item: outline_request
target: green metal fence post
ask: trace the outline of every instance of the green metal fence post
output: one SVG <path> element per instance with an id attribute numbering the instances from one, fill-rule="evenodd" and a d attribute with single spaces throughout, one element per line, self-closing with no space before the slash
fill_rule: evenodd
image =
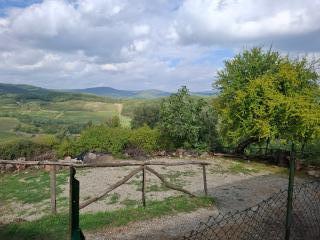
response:
<path id="1" fill-rule="evenodd" d="M 75 177 L 76 171 L 74 167 L 70 167 L 70 192 L 69 213 L 69 218 L 70 216 L 69 223 L 69 227 L 70 231 L 69 236 L 70 236 L 69 240 L 85 240 L 85 238 L 80 228 L 79 227 L 79 182 Z"/>
<path id="2" fill-rule="evenodd" d="M 286 229 L 285 240 L 289 240 L 290 238 L 290 234 L 292 222 L 292 211 L 293 207 L 292 203 L 293 195 L 294 179 L 295 171 L 295 163 L 294 148 L 294 144 L 292 143 L 290 155 L 289 170 L 289 177 L 288 190 L 287 205 L 286 224 Z"/>

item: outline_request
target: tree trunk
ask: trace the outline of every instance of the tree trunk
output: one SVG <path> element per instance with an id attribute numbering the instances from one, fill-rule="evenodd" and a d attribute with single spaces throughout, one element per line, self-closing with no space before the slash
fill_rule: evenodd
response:
<path id="1" fill-rule="evenodd" d="M 238 154 L 243 154 L 246 147 L 253 143 L 260 141 L 258 137 L 250 137 L 240 142 L 235 149 L 235 153 Z"/>

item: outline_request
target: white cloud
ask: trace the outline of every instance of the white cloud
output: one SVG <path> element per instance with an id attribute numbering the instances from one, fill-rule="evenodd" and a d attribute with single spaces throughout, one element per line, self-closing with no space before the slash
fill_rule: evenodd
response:
<path id="1" fill-rule="evenodd" d="M 141 36 L 148 34 L 150 31 L 150 27 L 147 25 L 143 24 L 141 25 L 137 25 L 133 27 L 133 31 L 136 36 L 139 36 L 143 35 Z"/>
<path id="2" fill-rule="evenodd" d="M 187 44 L 194 43 L 208 45 L 214 44 L 237 43 L 243 44 L 253 41 L 263 41 L 270 40 L 275 42 L 280 39 L 292 37 L 303 34 L 308 34 L 316 31 L 320 31 L 320 0 L 309 0 L 301 1 L 295 0 L 291 1 L 271 2 L 268 0 L 261 0 L 257 1 L 251 0 L 232 1 L 218 0 L 205 0 L 201 1 L 187 0 L 183 4 L 178 11 L 176 21 L 174 25 L 176 33 L 182 43 Z"/>
<path id="3" fill-rule="evenodd" d="M 45 0 L 41 3 L 34 4 L 24 8 L 10 8 L 5 11 L 7 15 L 0 17 L 0 78 L 2 82 L 25 83 L 55 88 L 70 88 L 100 86 L 109 86 L 126 89 L 156 88 L 166 90 L 176 90 L 179 86 L 187 84 L 194 90 L 209 90 L 217 69 L 222 66 L 222 61 L 243 47 L 254 44 L 263 45 L 273 45 L 276 49 L 297 55 L 303 53 L 312 53 L 316 55 L 320 50 L 320 13 L 320 0 L 285 0 L 280 2 L 244 0 L 152 0 Z"/>

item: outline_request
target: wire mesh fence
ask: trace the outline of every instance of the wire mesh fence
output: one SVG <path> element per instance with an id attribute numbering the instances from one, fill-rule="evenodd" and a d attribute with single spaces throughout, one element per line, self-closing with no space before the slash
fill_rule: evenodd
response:
<path id="1" fill-rule="evenodd" d="M 283 190 L 258 204 L 243 211 L 239 212 L 218 215 L 210 217 L 206 222 L 202 222 L 189 234 L 182 239 L 189 240 L 252 240 L 285 240 L 286 224 L 287 190 Z M 293 194 L 293 210 L 290 240 L 316 240 L 320 239 L 320 182 L 314 181 L 295 186 Z"/>

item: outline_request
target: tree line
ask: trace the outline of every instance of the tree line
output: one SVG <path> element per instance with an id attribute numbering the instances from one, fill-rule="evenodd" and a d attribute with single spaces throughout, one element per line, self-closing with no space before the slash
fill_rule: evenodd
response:
<path id="1" fill-rule="evenodd" d="M 300 146 L 302 151 L 308 143 L 319 141 L 320 121 L 320 108 L 319 75 L 317 68 L 319 61 L 310 61 L 306 58 L 299 58 L 293 59 L 271 50 L 265 51 L 261 48 L 252 48 L 236 55 L 234 58 L 225 61 L 223 69 L 218 72 L 214 87 L 219 88 L 219 95 L 212 100 L 191 97 L 186 87 L 182 87 L 179 91 L 157 105 L 150 105 L 146 104 L 136 109 L 132 122 L 133 128 L 145 124 L 151 127 L 157 126 L 163 134 L 167 136 L 176 147 L 212 149 L 221 146 L 233 147 L 236 153 L 242 153 L 249 145 L 274 141 L 287 143 L 293 142 Z"/>

